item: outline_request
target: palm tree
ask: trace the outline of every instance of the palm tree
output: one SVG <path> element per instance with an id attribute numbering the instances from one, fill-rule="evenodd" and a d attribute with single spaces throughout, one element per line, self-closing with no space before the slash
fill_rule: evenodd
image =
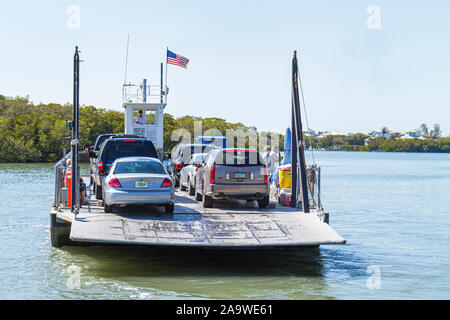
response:
<path id="1" fill-rule="evenodd" d="M 426 124 L 424 123 L 420 125 L 419 129 L 422 135 L 425 137 L 429 136 L 429 130 Z"/>
<path id="2" fill-rule="evenodd" d="M 440 137 L 442 133 L 441 128 L 440 130 L 440 126 L 439 124 L 435 124 L 434 123 L 433 128 L 430 132 L 430 134 L 431 138 L 436 139 Z"/>
<path id="3" fill-rule="evenodd" d="M 386 138 L 386 134 L 389 133 L 389 129 L 385 126 L 384 125 L 381 129 L 382 137 Z"/>

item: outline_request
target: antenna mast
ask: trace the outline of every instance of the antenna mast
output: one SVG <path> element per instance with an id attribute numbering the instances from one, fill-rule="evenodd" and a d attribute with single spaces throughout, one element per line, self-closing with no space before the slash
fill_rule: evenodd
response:
<path id="1" fill-rule="evenodd" d="M 130 35 L 128 33 L 127 43 L 126 58 L 125 72 L 124 79 L 124 84 L 126 84 L 127 72 L 128 58 L 129 42 Z"/>

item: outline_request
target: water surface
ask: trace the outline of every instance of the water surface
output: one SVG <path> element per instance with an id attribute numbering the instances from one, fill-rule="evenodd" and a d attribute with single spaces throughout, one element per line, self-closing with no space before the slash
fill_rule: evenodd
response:
<path id="1" fill-rule="evenodd" d="M 132 248 L 92 247 L 65 247 L 57 249 L 51 247 L 49 232 L 49 212 L 53 202 L 54 176 L 52 164 L 0 164 L 0 240 L 1 246 L 0 271 L 0 299 L 267 299 L 450 299 L 450 227 L 450 155 L 443 154 L 377 153 L 355 152 L 316 152 L 313 157 L 322 168 L 322 196 L 325 209 L 330 213 L 330 225 L 348 240 L 346 245 L 322 246 L 318 249 L 298 250 L 280 250 L 261 253 L 256 251 L 234 252 Z M 79 269 L 79 288 L 73 278 Z M 373 270 L 379 272 L 379 277 L 375 277 Z"/>

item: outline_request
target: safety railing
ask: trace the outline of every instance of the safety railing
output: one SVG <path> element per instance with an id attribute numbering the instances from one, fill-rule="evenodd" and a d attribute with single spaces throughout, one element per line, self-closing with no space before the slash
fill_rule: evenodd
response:
<path id="1" fill-rule="evenodd" d="M 124 84 L 122 92 L 122 99 L 123 103 L 167 103 L 167 96 L 169 89 L 168 87 L 159 85 L 145 85 Z"/>
<path id="2" fill-rule="evenodd" d="M 67 168 L 66 165 L 67 160 L 71 158 L 71 152 L 70 152 L 66 154 L 55 164 L 55 188 L 54 201 L 54 205 L 53 205 L 56 210 L 59 210 L 62 204 L 61 197 L 62 199 L 62 192 L 64 185 L 64 179 L 65 169 Z M 64 205 L 65 207 L 65 202 Z"/>
<path id="3" fill-rule="evenodd" d="M 321 191 L 321 168 L 314 164 L 307 167 L 307 181 L 309 193 L 309 197 L 311 202 L 310 204 L 312 208 L 316 208 L 322 210 Z"/>

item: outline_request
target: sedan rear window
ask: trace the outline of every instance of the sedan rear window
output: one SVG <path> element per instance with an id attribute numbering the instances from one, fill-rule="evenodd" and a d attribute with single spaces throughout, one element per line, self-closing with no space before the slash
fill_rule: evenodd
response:
<path id="1" fill-rule="evenodd" d="M 118 162 L 115 167 L 114 174 L 137 173 L 145 173 L 162 174 L 166 174 L 161 164 L 157 162 L 143 161 L 130 161 L 128 162 Z"/>
<path id="2" fill-rule="evenodd" d="M 193 155 L 193 163 L 202 163 L 204 160 L 207 154 L 208 153 L 205 153 L 201 154 L 197 154 Z"/>
<path id="3" fill-rule="evenodd" d="M 237 166 L 242 165 L 261 165 L 263 164 L 257 151 L 247 150 L 227 150 L 218 152 L 214 162 L 216 164 L 233 165 Z"/>
<path id="4" fill-rule="evenodd" d="M 193 146 L 187 146 L 182 149 L 181 156 L 181 160 L 183 163 L 187 163 L 192 154 L 199 153 L 203 153 L 208 146 L 209 145 L 197 145 Z"/>
<path id="5" fill-rule="evenodd" d="M 136 141 L 132 140 L 128 141 L 124 140 L 125 141 L 115 141 L 110 144 L 109 148 L 106 153 L 106 159 L 107 163 L 112 163 L 115 159 L 124 157 L 137 156 L 157 158 L 157 154 L 155 149 L 153 145 L 150 141 Z"/>
<path id="6" fill-rule="evenodd" d="M 107 139 L 115 135 L 113 134 L 107 134 L 103 135 L 99 135 L 97 139 L 94 146 L 94 151 L 99 151 L 100 149 L 101 144 Z"/>

